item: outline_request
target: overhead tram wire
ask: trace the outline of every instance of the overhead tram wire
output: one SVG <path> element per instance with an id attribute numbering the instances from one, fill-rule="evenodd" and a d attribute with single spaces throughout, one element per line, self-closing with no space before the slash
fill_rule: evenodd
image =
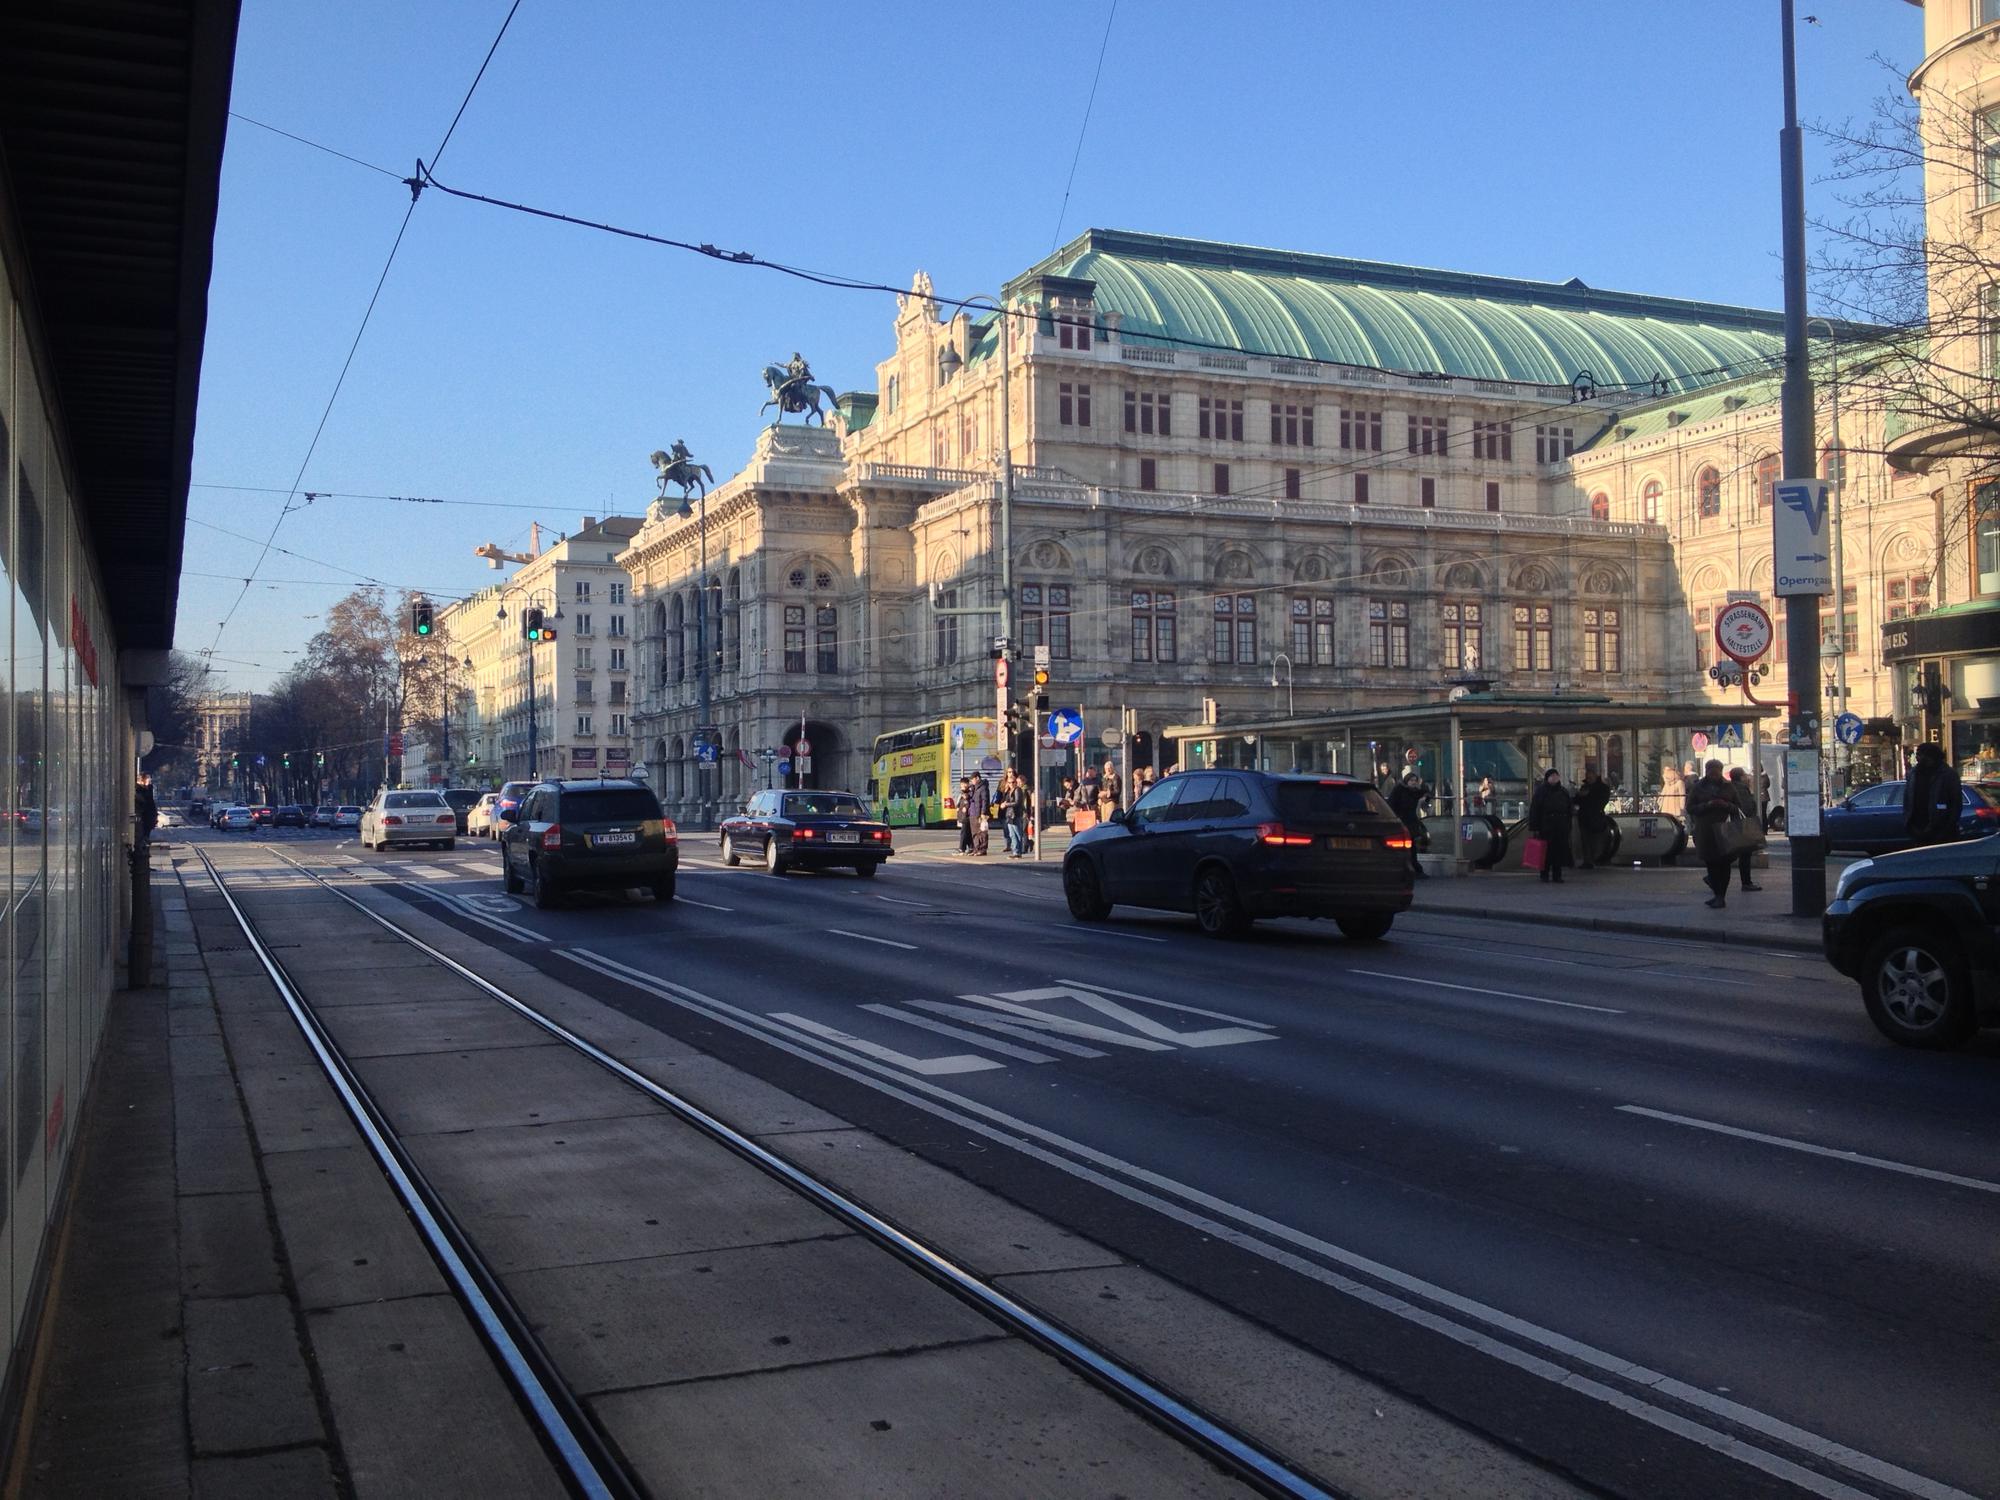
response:
<path id="1" fill-rule="evenodd" d="M 400 181 L 401 175 L 393 170 L 354 156 L 235 110 L 229 110 L 230 117 L 236 119 L 317 150 Z"/>
<path id="2" fill-rule="evenodd" d="M 323 434 L 414 213 L 419 195 L 413 188 L 411 198 L 361 320 L 286 499 L 239 594 L 219 623 L 209 652 L 212 656 L 226 629 L 248 595 L 251 583 L 272 549 L 276 536 L 294 507 L 292 503 Z M 514 0 L 431 159 L 434 164 L 444 152 L 522 2 Z"/>
<path id="3" fill-rule="evenodd" d="M 1092 112 L 1119 0 L 1111 0 L 1100 48 L 1067 179 L 1051 244 L 1051 254 L 1060 246 L 1062 228 Z"/>

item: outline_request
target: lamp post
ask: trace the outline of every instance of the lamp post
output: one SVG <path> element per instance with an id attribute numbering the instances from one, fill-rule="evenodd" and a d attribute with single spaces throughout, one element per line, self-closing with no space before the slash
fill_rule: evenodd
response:
<path id="1" fill-rule="evenodd" d="M 668 483 L 682 483 L 682 493 L 673 513 L 681 519 L 696 518 L 698 551 L 695 593 L 697 720 L 693 737 L 696 763 L 696 803 L 705 804 L 708 799 L 701 778 L 705 769 L 715 768 L 719 777 L 719 764 L 708 755 L 719 755 L 718 734 L 710 721 L 712 709 L 709 653 L 707 645 L 706 618 L 709 611 L 710 595 L 706 556 L 706 487 L 698 475 L 708 472 L 694 465 L 684 446 L 677 443 L 674 456 L 664 451 L 652 454 L 663 505 Z M 694 492 L 699 489 L 698 503 Z"/>
<path id="2" fill-rule="evenodd" d="M 538 589 L 517 592 L 515 597 L 523 612 L 522 634 L 527 670 L 528 748 L 527 780 L 538 780 L 538 705 L 535 686 L 535 646 L 540 643 L 529 636 L 525 615 L 528 608 L 542 608 L 556 621 L 566 618 L 552 591 Z M 496 621 L 504 622 L 508 615 L 504 594 L 495 614 Z"/>
<path id="3" fill-rule="evenodd" d="M 1280 652 L 1275 654 L 1271 678 L 1271 684 L 1274 689 L 1279 686 L 1277 663 L 1283 663 L 1285 670 L 1284 686 L 1287 692 L 1288 717 L 1295 716 L 1294 681 L 1293 663 L 1288 654 Z"/>
<path id="4" fill-rule="evenodd" d="M 1844 493 L 1847 461 L 1841 442 L 1837 334 L 1831 321 L 1823 318 L 1807 319 L 1808 327 L 1816 321 L 1825 327 L 1829 343 L 1829 383 L 1831 431 L 1828 450 L 1838 465 L 1837 475 L 1831 474 L 1828 520 L 1837 647 L 1834 672 L 1835 714 L 1848 712 L 1847 641 L 1845 637 L 1843 525 Z M 1851 778 L 1852 747 L 1837 738 L 1835 756 L 1839 786 L 1843 793 Z"/>

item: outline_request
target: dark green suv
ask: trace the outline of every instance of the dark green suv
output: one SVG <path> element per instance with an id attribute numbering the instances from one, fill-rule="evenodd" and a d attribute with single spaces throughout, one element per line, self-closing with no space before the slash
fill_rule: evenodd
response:
<path id="1" fill-rule="evenodd" d="M 678 861 L 678 833 L 650 789 L 632 780 L 550 780 L 534 785 L 517 808 L 504 811 L 505 826 L 501 838 L 504 889 L 511 894 L 531 890 L 536 907 L 546 909 L 556 904 L 565 892 L 580 889 L 618 890 L 640 887 L 649 889 L 661 903 L 673 901 Z"/>

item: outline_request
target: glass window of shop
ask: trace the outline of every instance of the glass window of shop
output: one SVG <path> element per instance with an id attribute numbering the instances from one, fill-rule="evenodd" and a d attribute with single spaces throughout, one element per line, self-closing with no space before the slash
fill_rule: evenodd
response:
<path id="1" fill-rule="evenodd" d="M 1964 779 L 2000 779 L 2000 657 L 1983 657 L 1955 660 L 1950 663 L 1949 738 L 1948 752 Z"/>
<path id="2" fill-rule="evenodd" d="M 1981 596 L 2000 595 L 2000 481 L 1985 481 L 1976 486 L 1973 496 L 1973 540 L 1974 592 Z"/>

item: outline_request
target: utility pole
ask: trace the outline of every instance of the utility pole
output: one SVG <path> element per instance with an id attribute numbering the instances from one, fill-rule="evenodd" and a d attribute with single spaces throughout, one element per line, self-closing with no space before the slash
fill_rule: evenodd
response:
<path id="1" fill-rule="evenodd" d="M 1826 848 L 1821 830 L 1820 751 L 1821 711 L 1819 593 L 1786 595 L 1787 723 L 1784 788 L 1792 870 L 1792 916 L 1818 918 L 1826 906 Z M 1783 85 L 1783 123 L 1780 134 L 1784 312 L 1784 372 L 1781 392 L 1782 460 L 1786 476 L 1816 477 L 1812 383 L 1808 364 L 1804 193 L 1801 135 L 1797 120 L 1794 0 L 1780 0 Z M 1774 570 L 1774 589 L 1783 591 L 1782 566 Z M 1780 508 L 1773 504 L 1774 551 Z"/>

